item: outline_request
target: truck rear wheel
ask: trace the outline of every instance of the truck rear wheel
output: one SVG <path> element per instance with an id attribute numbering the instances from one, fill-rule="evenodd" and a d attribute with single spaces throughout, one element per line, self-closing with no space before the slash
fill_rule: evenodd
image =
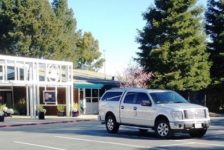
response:
<path id="1" fill-rule="evenodd" d="M 113 115 L 109 115 L 106 119 L 106 128 L 108 133 L 117 133 L 119 129 L 119 125 L 116 121 L 115 117 Z"/>
<path id="2" fill-rule="evenodd" d="M 173 136 L 173 132 L 170 128 L 169 123 L 167 120 L 163 119 L 157 121 L 155 126 L 155 130 L 157 137 L 162 138 L 169 138 Z"/>

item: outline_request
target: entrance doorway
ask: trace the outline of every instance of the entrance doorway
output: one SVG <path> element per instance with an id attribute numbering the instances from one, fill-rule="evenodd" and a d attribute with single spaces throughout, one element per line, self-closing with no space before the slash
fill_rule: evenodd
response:
<path id="1" fill-rule="evenodd" d="M 13 91 L 11 87 L 0 87 L 0 104 L 7 104 L 5 105 L 9 108 L 13 108 L 14 104 L 13 97 Z"/>
<path id="2" fill-rule="evenodd" d="M 80 101 L 81 113 L 84 114 L 97 114 L 99 110 L 98 105 L 99 100 L 100 96 L 99 89 L 80 89 Z"/>

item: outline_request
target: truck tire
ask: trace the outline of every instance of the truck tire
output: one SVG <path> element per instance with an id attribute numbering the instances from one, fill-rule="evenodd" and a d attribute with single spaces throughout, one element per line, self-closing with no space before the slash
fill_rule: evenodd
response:
<path id="1" fill-rule="evenodd" d="M 116 121 L 115 117 L 113 115 L 109 115 L 106 119 L 106 128 L 108 133 L 117 133 L 119 129 L 119 125 Z"/>
<path id="2" fill-rule="evenodd" d="M 161 119 L 157 121 L 155 125 L 155 130 L 157 137 L 165 139 L 167 138 L 171 138 L 173 136 L 173 132 L 170 127 L 169 122 L 165 119 Z"/>
<path id="3" fill-rule="evenodd" d="M 200 138 L 204 136 L 207 130 L 208 129 L 198 129 L 196 130 L 191 130 L 190 132 L 190 136 L 194 138 Z"/>

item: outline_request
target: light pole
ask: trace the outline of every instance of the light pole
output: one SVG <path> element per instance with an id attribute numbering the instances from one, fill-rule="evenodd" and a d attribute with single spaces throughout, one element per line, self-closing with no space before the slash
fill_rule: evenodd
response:
<path id="1" fill-rule="evenodd" d="M 104 56 L 104 77 L 106 80 L 106 53 L 105 55 L 106 51 L 105 49 L 103 50 Z"/>

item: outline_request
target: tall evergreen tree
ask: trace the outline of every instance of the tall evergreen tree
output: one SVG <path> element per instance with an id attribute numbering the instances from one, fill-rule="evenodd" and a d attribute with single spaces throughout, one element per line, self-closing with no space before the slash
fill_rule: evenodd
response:
<path id="1" fill-rule="evenodd" d="M 80 66 L 87 66 L 84 68 L 95 70 L 99 69 L 103 63 L 103 59 L 100 58 L 101 54 L 99 51 L 98 43 L 90 33 L 82 35 L 81 31 L 77 31 L 76 26 L 76 21 L 73 14 L 72 10 L 68 8 L 67 0 L 53 0 L 51 6 L 48 0 L 4 0 L 0 0 L 0 53 L 3 54 L 41 58 L 42 57 L 50 59 L 63 60 L 73 61 L 75 68 L 80 68 Z M 82 54 L 89 50 L 89 58 Z M 90 41 L 86 42 L 83 41 Z"/>
<path id="2" fill-rule="evenodd" d="M 55 39 L 58 34 L 58 28 L 57 24 L 55 20 L 54 14 L 48 1 L 49 0 L 44 0 L 40 1 L 36 0 L 0 0 L 0 27 L 1 25 L 0 34 L 0 52 L 4 54 L 8 54 L 21 56 L 36 57 L 44 57 L 48 58 L 56 51 L 57 47 L 56 48 L 57 43 Z"/>
<path id="3" fill-rule="evenodd" d="M 207 87 L 210 81 L 208 55 L 206 52 L 205 36 L 202 29 L 201 14 L 203 10 L 201 7 L 195 6 L 196 0 L 155 0 L 155 7 L 151 8 L 144 14 L 144 18 L 147 22 L 147 23 L 143 30 L 139 34 L 138 41 L 140 44 L 140 52 L 137 53 L 139 57 L 137 59 L 146 71 L 152 71 L 154 77 L 151 84 L 152 88 L 165 88 L 181 90 L 198 90 Z"/>
<path id="4" fill-rule="evenodd" d="M 55 54 L 54 52 L 53 58 L 58 59 L 62 59 L 66 60 L 73 61 L 75 67 L 76 65 L 77 67 L 77 56 L 76 52 L 77 48 L 77 43 L 80 36 L 79 32 L 76 31 L 76 20 L 74 17 L 74 15 L 72 9 L 69 9 L 68 6 L 67 0 L 54 0 L 52 3 L 52 7 L 57 18 L 58 23 L 60 28 L 59 30 L 58 39 L 58 50 Z"/>
<path id="5" fill-rule="evenodd" d="M 67 0 L 53 0 L 52 5 L 53 9 L 56 15 L 61 27 L 61 32 L 60 36 L 66 44 L 67 42 L 67 46 L 63 45 L 63 46 L 60 53 L 63 51 L 62 55 L 57 54 L 56 57 L 58 58 L 66 56 L 67 58 L 72 57 L 73 59 L 74 64 L 75 68 L 79 68 L 98 71 L 97 70 L 102 67 L 104 61 L 101 57 L 101 54 L 99 50 L 98 41 L 94 39 L 94 38 L 90 32 L 84 32 L 84 34 L 81 33 L 81 31 L 76 31 L 76 21 L 74 18 L 73 12 L 72 10 L 68 8 Z"/>
<path id="6" fill-rule="evenodd" d="M 211 62 L 212 60 L 211 73 L 211 77 L 213 81 L 212 83 L 216 86 L 223 85 L 220 83 L 224 83 L 224 0 L 208 0 L 208 5 L 207 10 L 205 14 L 206 18 L 206 31 L 209 37 L 207 47 L 208 47 L 208 51 L 211 53 L 210 58 Z"/>
<path id="7" fill-rule="evenodd" d="M 71 57 L 72 56 L 75 68 L 79 68 L 93 70 L 97 70 L 102 67 L 103 63 L 103 59 L 100 58 L 101 54 L 99 50 L 98 41 L 94 39 L 94 38 L 91 33 L 86 33 L 86 32 L 82 35 L 81 31 L 76 31 L 76 21 L 74 18 L 73 12 L 72 10 L 68 8 L 67 0 L 55 0 L 52 2 L 52 6 L 55 13 L 59 22 L 61 23 L 61 38 L 67 43 L 67 47 L 62 47 L 63 53 L 62 57 L 64 57 L 67 51 L 67 58 Z M 61 55 L 56 55 L 59 56 Z"/>

